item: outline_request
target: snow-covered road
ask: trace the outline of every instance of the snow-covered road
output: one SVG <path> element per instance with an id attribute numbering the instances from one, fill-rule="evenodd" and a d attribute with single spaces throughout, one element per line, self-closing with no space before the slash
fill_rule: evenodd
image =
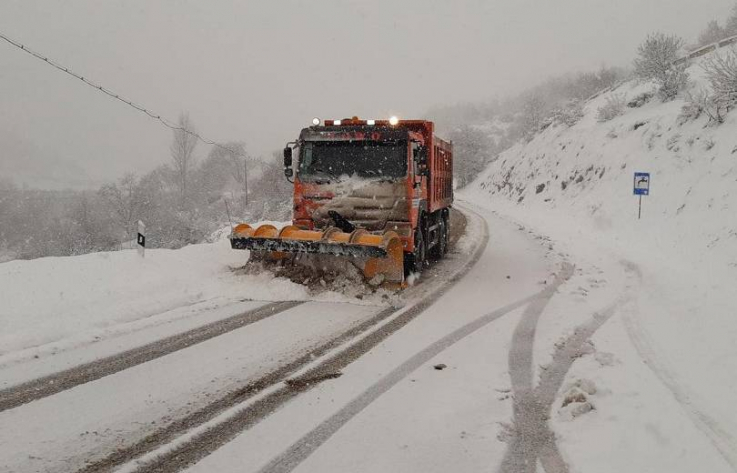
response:
<path id="1" fill-rule="evenodd" d="M 472 270 L 454 287 L 402 330 L 344 369 L 340 378 L 327 382 L 298 398 L 192 467 L 193 471 L 419 471 L 481 471 L 500 463 L 505 454 L 506 444 L 498 440 L 502 423 L 512 419 L 512 408 L 507 363 L 511 334 L 525 307 L 550 297 L 569 275 L 563 274 L 559 259 L 543 240 L 534 238 L 488 211 L 476 208 L 489 227 L 490 240 Z"/>
<path id="2" fill-rule="evenodd" d="M 538 471 L 538 465 L 549 473 L 571 471 L 695 471 L 733 471 L 728 458 L 690 417 L 681 404 L 637 356 L 637 349 L 621 328 L 626 317 L 633 317 L 642 282 L 637 265 L 585 244 L 577 252 L 563 253 L 556 241 L 480 207 L 473 207 L 489 224 L 489 244 L 468 275 L 405 328 L 341 371 L 342 377 L 320 384 L 190 467 L 190 471 L 256 471 L 261 472 L 312 471 Z M 173 471 L 182 467 L 172 455 L 170 459 Z"/>
<path id="3" fill-rule="evenodd" d="M 539 464 L 547 473 L 573 471 L 734 471 L 729 419 L 712 420 L 710 410 L 688 405 L 687 390 L 676 375 L 658 367 L 658 357 L 637 321 L 642 275 L 638 266 L 585 242 L 575 245 L 551 238 L 477 203 L 462 205 L 468 219 L 467 232 L 448 259 L 425 273 L 421 282 L 392 304 L 307 301 L 280 303 L 228 300 L 183 306 L 120 330 L 114 328 L 97 342 L 63 343 L 55 356 L 10 353 L 0 365 L 0 472 L 138 471 L 247 472 L 473 471 L 536 472 Z"/>
<path id="4" fill-rule="evenodd" d="M 377 311 L 374 307 L 329 303 L 308 303 L 307 307 L 297 306 L 244 327 L 87 383 L 0 413 L 0 425 L 16 427 L 0 430 L 0 456 L 7 471 L 55 470 L 60 463 L 77 469 L 98 455 L 143 438 L 173 420 L 181 419 L 206 407 L 224 394 L 244 389 L 251 381 L 267 374 L 276 366 L 285 365 L 304 356 L 316 347 L 346 330 L 364 321 Z"/>

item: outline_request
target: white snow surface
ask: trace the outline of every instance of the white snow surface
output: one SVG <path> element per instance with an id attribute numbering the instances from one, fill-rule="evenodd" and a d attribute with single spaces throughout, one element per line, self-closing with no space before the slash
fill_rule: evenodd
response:
<path id="1" fill-rule="evenodd" d="M 725 124 L 710 127 L 704 118 L 684 123 L 679 120 L 683 99 L 663 104 L 657 98 L 640 108 L 628 108 L 623 115 L 603 124 L 596 120 L 597 110 L 614 93 L 628 101 L 652 86 L 630 82 L 587 103 L 585 117 L 573 127 L 551 126 L 528 143 L 521 143 L 501 154 L 462 196 L 491 209 L 555 243 L 555 250 L 581 267 L 593 268 L 590 284 L 632 285 L 631 295 L 624 294 L 619 313 L 594 336 L 594 345 L 604 353 L 599 364 L 590 356 L 574 365 L 572 376 L 595 379 L 604 392 L 591 397 L 595 411 L 570 421 L 562 414 L 552 418 L 561 440 L 564 456 L 581 471 L 672 471 L 737 469 L 737 410 L 733 409 L 737 385 L 737 243 L 737 112 L 730 113 Z M 633 195 L 633 172 L 651 172 L 651 195 L 642 198 L 642 219 L 638 220 L 638 198 Z M 700 445 L 712 450 L 709 467 L 687 459 L 686 450 Z M 543 341 L 555 335 L 554 319 L 542 319 L 539 329 Z M 690 68 L 693 88 L 706 87 L 698 62 Z M 550 360 L 550 348 L 542 343 L 535 353 L 541 365 Z M 578 298 L 591 300 L 591 288 L 574 288 Z M 631 271 L 622 271 L 622 262 L 630 267 Z"/>
<path id="2" fill-rule="evenodd" d="M 98 459 L 107 452 L 141 439 L 159 427 L 207 405 L 217 398 L 242 386 L 248 381 L 262 376 L 281 364 L 293 361 L 335 335 L 366 320 L 377 311 L 376 307 L 347 304 L 309 302 L 253 324 L 229 332 L 209 340 L 59 393 L 0 413 L 0 425 L 13 427 L 0 429 L 0 472 L 77 471 L 89 460 Z M 50 356 L 46 363 L 56 364 L 62 361 Z"/>
<path id="3" fill-rule="evenodd" d="M 0 286 L 3 292 L 0 307 L 0 364 L 19 357 L 26 357 L 41 351 L 55 350 L 109 335 L 136 321 L 139 329 L 150 317 L 186 306 L 205 303 L 221 305 L 246 300 L 270 301 L 293 300 L 311 300 L 368 304 L 382 303 L 379 297 L 360 300 L 330 290 L 314 295 L 305 287 L 284 278 L 274 277 L 272 273 L 248 274 L 236 270 L 246 263 L 249 252 L 232 250 L 225 232 L 219 232 L 214 243 L 191 245 L 178 250 L 148 249 L 143 259 L 133 250 L 106 252 L 67 257 L 50 257 L 31 260 L 16 260 L 0 264 Z M 275 224 L 280 227 L 284 223 L 262 222 Z"/>
<path id="4" fill-rule="evenodd" d="M 501 391 L 509 391 L 506 358 L 510 335 L 521 311 L 517 310 L 463 340 L 407 376 L 363 410 L 301 464 L 295 471 L 347 472 L 404 471 L 416 472 L 483 471 L 495 465 L 504 453 L 505 444 L 496 439 L 502 430 L 501 422 L 511 417 L 511 399 Z M 382 378 L 418 352 L 454 330 L 501 306 L 540 290 L 542 281 L 556 269 L 556 258 L 534 239 L 519 235 L 516 227 L 482 210 L 484 219 L 490 222 L 490 241 L 482 256 L 462 281 L 406 326 L 344 369 L 340 378 L 321 383 L 188 469 L 193 473 L 257 471 L 291 444 L 358 396 L 375 388 Z M 472 217 L 469 221 L 467 254 L 483 229 Z M 438 362 L 449 367 L 442 371 L 432 369 Z"/>
<path id="5" fill-rule="evenodd" d="M 557 347 L 595 314 L 613 313 L 574 362 L 555 401 L 549 421 L 570 471 L 619 472 L 623 471 L 726 472 L 737 470 L 737 343 L 737 111 L 721 126 L 707 126 L 705 119 L 681 123 L 678 118 L 684 100 L 664 104 L 655 99 L 605 124 L 596 121 L 597 109 L 614 93 L 629 100 L 652 87 L 630 82 L 587 103 L 584 118 L 573 127 L 551 126 L 531 141 L 506 150 L 460 197 L 482 217 L 469 219 L 468 233 L 449 260 L 473 252 L 486 220 L 491 238 L 476 264 L 464 278 L 414 320 L 342 370 L 341 377 L 321 382 L 191 467 L 190 471 L 257 471 L 354 400 L 380 389 L 387 376 L 458 328 L 544 289 L 564 262 L 576 266 L 572 277 L 556 291 L 540 316 L 533 346 L 533 385 L 543 376 Z M 0 263 L 0 286 L 4 290 L 0 313 L 0 366 L 15 382 L 45 371 L 43 365 L 3 363 L 88 338 L 151 325 L 145 339 L 195 325 L 193 318 L 220 319 L 257 301 L 311 299 L 307 288 L 267 274 L 249 275 L 235 271 L 248 257 L 215 236 L 215 242 L 172 251 L 152 250 L 141 260 L 134 251 Z M 114 433 L 120 426 L 139 437 L 149 431 L 135 426 L 151 418 L 163 423 L 193 401 L 204 406 L 207 396 L 298 356 L 341 329 L 361 322 L 378 310 L 340 293 L 321 293 L 320 300 L 156 360 L 1 414 L 0 418 L 20 432 L 3 431 L 0 456 L 9 466 L 29 466 L 27 458 L 62 453 L 79 462 L 91 448 L 101 452 L 118 440 L 112 432 L 95 439 L 79 436 L 97 424 Z M 508 447 L 513 410 L 508 358 L 515 330 L 526 309 L 523 305 L 447 347 L 422 366 L 406 373 L 353 416 L 299 465 L 295 471 L 477 471 L 497 468 Z M 635 170 L 652 173 L 651 195 L 643 198 L 643 219 L 637 220 L 637 198 L 631 195 Z M 131 347 L 143 341 L 143 332 L 118 337 Z M 110 415 L 106 396 L 116 394 L 120 408 Z M 690 71 L 696 87 L 705 86 L 697 64 Z M 139 379 L 159 379 L 161 386 L 142 386 Z M 37 435 L 49 426 L 46 418 L 58 418 L 53 430 Z M 151 395 L 161 404 L 151 407 L 144 400 Z M 74 364 L 61 354 L 55 364 Z M 408 289 L 421 297 L 423 284 Z M 103 352 L 92 345 L 89 357 Z M 563 407 L 564 398 L 578 399 Z"/>

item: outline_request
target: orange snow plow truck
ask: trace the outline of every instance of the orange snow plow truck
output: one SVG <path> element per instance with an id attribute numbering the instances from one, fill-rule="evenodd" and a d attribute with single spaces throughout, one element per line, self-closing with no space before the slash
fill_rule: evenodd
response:
<path id="1" fill-rule="evenodd" d="M 364 120 L 354 118 L 339 120 L 312 121 L 314 125 L 302 130 L 297 141 L 288 143 L 284 151 L 285 176 L 294 184 L 292 225 L 279 229 L 269 224 L 253 228 L 246 224 L 236 225 L 230 237 L 232 248 L 251 250 L 253 255 L 267 260 L 303 262 L 319 268 L 325 260 L 336 259 L 356 266 L 371 285 L 404 287 L 409 274 L 421 272 L 430 259 L 441 259 L 445 254 L 449 240 L 450 208 L 453 202 L 453 159 L 452 144 L 435 137 L 433 123 L 425 120 Z"/>

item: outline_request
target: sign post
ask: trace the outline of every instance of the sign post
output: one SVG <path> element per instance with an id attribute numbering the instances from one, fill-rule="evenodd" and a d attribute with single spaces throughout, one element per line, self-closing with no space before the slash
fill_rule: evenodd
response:
<path id="1" fill-rule="evenodd" d="M 642 195 L 646 196 L 649 195 L 650 183 L 650 173 L 638 172 L 634 172 L 634 195 L 639 196 L 638 213 L 638 219 L 641 219 L 642 201 Z"/>
<path id="2" fill-rule="evenodd" d="M 143 222 L 139 220 L 138 223 L 137 246 L 138 253 L 141 257 L 145 257 L 145 239 L 146 241 L 145 232 L 145 226 Z"/>

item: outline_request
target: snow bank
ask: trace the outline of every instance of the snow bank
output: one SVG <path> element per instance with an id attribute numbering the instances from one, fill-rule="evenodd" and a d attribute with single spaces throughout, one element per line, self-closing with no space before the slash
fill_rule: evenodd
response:
<path id="1" fill-rule="evenodd" d="M 596 233 L 623 250 L 640 248 L 650 255 L 663 255 L 667 261 L 683 266 L 708 267 L 710 273 L 718 272 L 721 278 L 733 280 L 737 275 L 737 133 L 737 112 L 733 112 L 722 126 L 707 126 L 706 117 L 681 124 L 679 118 L 683 99 L 664 104 L 654 98 L 640 108 L 628 108 L 623 115 L 604 123 L 597 122 L 597 112 L 611 97 L 620 96 L 628 102 L 651 89 L 651 85 L 628 82 L 586 104 L 584 118 L 573 127 L 551 126 L 529 143 L 520 143 L 502 154 L 475 182 L 466 194 L 469 198 L 497 202 L 501 196 L 516 209 L 539 216 L 543 221 Z M 643 198 L 643 219 L 637 221 L 638 201 L 632 193 L 634 171 L 651 172 L 651 195 Z M 693 88 L 705 87 L 701 68 L 694 64 L 689 71 L 694 82 Z"/>
<path id="2" fill-rule="evenodd" d="M 305 289 L 284 279 L 277 279 L 267 273 L 262 275 L 235 275 L 230 268 L 244 265 L 246 254 L 232 250 L 227 239 L 216 243 L 189 246 L 178 250 L 147 250 L 145 259 L 140 258 L 135 250 L 99 253 L 69 257 L 51 257 L 27 261 L 17 260 L 0 264 L 0 284 L 4 294 L 0 309 L 0 354 L 57 340 L 86 330 L 102 328 L 143 318 L 181 306 L 215 298 L 226 300 L 250 299 L 263 300 L 288 300 L 305 299 L 307 294 Z"/>
<path id="3" fill-rule="evenodd" d="M 553 238 L 558 249 L 570 254 L 574 264 L 578 255 L 585 259 L 584 248 L 596 248 L 614 261 L 625 259 L 634 262 L 643 274 L 636 296 L 636 311 L 627 317 L 631 334 L 648 341 L 646 348 L 659 364 L 657 375 L 672 378 L 678 397 L 697 406 L 711 418 L 719 420 L 726 432 L 737 432 L 737 418 L 730 399 L 737 390 L 737 350 L 733 347 L 737 336 L 737 298 L 733 292 L 737 284 L 737 112 L 732 112 L 722 126 L 708 126 L 706 118 L 685 122 L 678 117 L 685 102 L 681 99 L 662 104 L 656 97 L 640 107 L 627 107 L 623 115 L 602 123 L 597 120 L 598 109 L 616 96 L 629 102 L 652 89 L 651 85 L 628 82 L 588 102 L 583 119 L 572 127 L 553 125 L 527 143 L 520 143 L 500 155 L 462 195 L 469 200 L 505 214 Z M 633 172 L 651 172 L 651 195 L 643 198 L 642 219 L 638 220 L 638 197 L 633 196 Z M 700 67 L 696 63 L 689 68 L 694 88 L 706 87 Z"/>
<path id="4" fill-rule="evenodd" d="M 0 307 L 0 356 L 72 337 L 79 339 L 82 334 L 103 335 L 114 326 L 144 319 L 180 307 L 208 301 L 221 305 L 243 300 L 277 301 L 288 300 L 312 300 L 376 305 L 387 303 L 380 292 L 357 299 L 348 291 L 337 293 L 329 287 L 315 290 L 266 271 L 256 273 L 236 270 L 244 266 L 248 258 L 248 252 L 231 250 L 227 236 L 229 229 L 212 234 L 213 243 L 193 245 L 177 250 L 157 249 L 147 250 L 145 258 L 141 258 L 135 250 L 97 253 L 70 257 L 50 257 L 26 261 L 18 260 L 0 263 L 0 285 L 2 292 Z M 277 224 L 280 228 L 284 224 L 276 222 L 260 222 Z"/>

